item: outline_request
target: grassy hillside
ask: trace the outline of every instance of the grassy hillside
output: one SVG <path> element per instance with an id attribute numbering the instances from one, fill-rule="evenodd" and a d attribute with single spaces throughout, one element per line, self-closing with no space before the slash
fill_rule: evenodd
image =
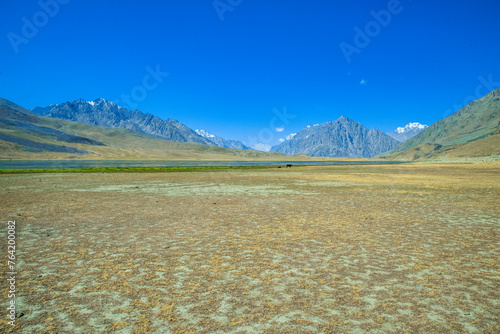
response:
<path id="1" fill-rule="evenodd" d="M 410 160 L 440 157 L 445 156 L 454 157 L 499 155 L 498 146 L 500 146 L 500 136 L 494 135 L 499 132 L 500 120 L 500 88 L 491 92 L 482 98 L 472 102 L 452 115 L 433 124 L 416 136 L 401 145 L 395 149 L 380 156 L 381 158 Z"/>
<path id="2" fill-rule="evenodd" d="M 480 139 L 463 144 L 452 145 L 443 147 L 443 146 L 435 144 L 421 144 L 404 151 L 393 153 L 389 156 L 385 157 L 390 159 L 408 161 L 430 159 L 452 159 L 495 156 L 500 156 L 500 134 L 494 134 Z"/>

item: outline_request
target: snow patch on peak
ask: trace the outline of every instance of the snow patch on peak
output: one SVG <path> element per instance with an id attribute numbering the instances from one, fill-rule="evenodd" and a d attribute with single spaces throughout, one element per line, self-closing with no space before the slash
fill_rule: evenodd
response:
<path id="1" fill-rule="evenodd" d="M 320 125 L 320 124 L 317 123 L 312 125 L 307 125 L 306 128 L 316 127 Z"/>
<path id="2" fill-rule="evenodd" d="M 288 137 L 287 135 L 285 139 L 288 140 L 290 140 L 298 134 L 296 133 L 291 133 L 293 134 L 289 134 Z"/>
<path id="3" fill-rule="evenodd" d="M 199 135 L 206 138 L 215 138 L 215 135 L 214 135 L 210 133 L 205 130 L 195 129 L 195 132 Z"/>
<path id="4" fill-rule="evenodd" d="M 415 136 L 428 127 L 427 125 L 424 125 L 417 122 L 412 122 L 403 127 L 399 127 L 392 132 L 387 133 L 388 135 L 401 142 L 404 142 L 409 139 Z"/>
<path id="5" fill-rule="evenodd" d="M 98 98 L 93 101 L 87 101 L 90 102 L 88 103 L 93 102 L 92 105 L 97 104 L 104 104 L 106 106 L 110 105 L 112 106 L 116 106 L 117 104 L 115 102 L 111 101 L 101 98 Z"/>
<path id="6" fill-rule="evenodd" d="M 90 105 L 94 107 L 95 106 L 103 104 L 106 106 L 116 106 L 116 103 L 111 101 L 106 100 L 102 98 L 98 98 L 93 101 L 87 101 L 81 100 L 83 101 Z"/>

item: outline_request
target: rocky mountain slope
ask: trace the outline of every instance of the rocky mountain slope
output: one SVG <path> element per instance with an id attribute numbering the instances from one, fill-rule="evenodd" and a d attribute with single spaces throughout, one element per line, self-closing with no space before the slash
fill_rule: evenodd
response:
<path id="1" fill-rule="evenodd" d="M 401 143 L 376 129 L 366 129 L 363 125 L 348 118 L 342 116 L 337 120 L 305 127 L 300 132 L 284 142 L 271 148 L 271 152 L 280 152 L 289 155 L 304 153 L 310 156 L 319 157 L 345 157 L 370 158 L 376 155 L 396 148 Z"/>

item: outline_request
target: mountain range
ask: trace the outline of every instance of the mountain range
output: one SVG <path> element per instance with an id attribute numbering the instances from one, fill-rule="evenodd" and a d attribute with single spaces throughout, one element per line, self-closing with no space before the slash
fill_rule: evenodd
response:
<path id="1" fill-rule="evenodd" d="M 282 160 L 285 156 L 277 153 L 271 153 L 249 150 L 231 149 L 219 147 L 214 144 L 209 145 L 190 142 L 180 142 L 162 139 L 156 136 L 147 135 L 127 128 L 113 128 L 104 126 L 92 125 L 56 118 L 40 116 L 10 101 L 0 98 L 0 159 L 20 159 L 24 160 L 41 159 L 51 160 L 56 159 L 113 160 L 140 160 L 144 159 L 159 160 L 229 160 L 278 159 Z"/>
<path id="2" fill-rule="evenodd" d="M 12 157 L 29 159 L 45 157 L 62 158 L 78 158 L 86 155 L 90 159 L 150 158 L 155 159 L 197 158 L 204 159 L 209 156 L 256 158 L 303 154 L 313 157 L 357 157 L 408 160 L 448 157 L 458 157 L 500 155 L 500 88 L 462 108 L 452 115 L 429 126 L 415 122 L 399 128 L 387 135 L 376 129 L 367 129 L 361 124 L 343 116 L 337 120 L 305 127 L 300 132 L 288 135 L 282 143 L 271 148 L 271 153 L 253 151 L 241 142 L 216 136 L 205 130 L 194 130 L 173 119 L 164 120 L 151 114 L 118 106 L 114 103 L 100 98 L 93 101 L 79 100 L 35 108 L 30 111 L 8 100 L 0 99 L 0 158 Z"/>
<path id="3" fill-rule="evenodd" d="M 172 141 L 198 143 L 211 146 L 216 144 L 209 140 L 199 135 L 194 131 L 176 120 L 172 119 L 164 120 L 149 113 L 144 113 L 138 110 L 132 110 L 119 106 L 113 102 L 100 98 L 93 101 L 87 101 L 80 99 L 46 107 L 38 107 L 31 110 L 34 113 L 43 116 L 80 122 L 85 124 L 128 129 L 141 133 Z"/>
<path id="4" fill-rule="evenodd" d="M 369 130 L 359 123 L 342 116 L 337 120 L 305 127 L 301 131 L 279 145 L 272 147 L 270 152 L 278 152 L 290 155 L 303 153 L 309 156 L 316 157 L 345 157 L 370 158 L 381 153 L 394 149 L 400 144 L 400 142 L 378 130 L 374 129 Z"/>
<path id="5" fill-rule="evenodd" d="M 44 107 L 37 107 L 31 110 L 35 114 L 42 116 L 79 122 L 92 125 L 129 129 L 144 134 L 167 140 L 179 142 L 189 142 L 234 149 L 252 149 L 239 141 L 226 139 L 212 134 L 205 130 L 193 130 L 174 119 L 163 119 L 148 113 L 144 113 L 139 110 L 132 110 L 119 106 L 113 102 L 99 98 L 93 101 L 88 101 L 81 99 L 58 104 L 54 104 Z M 336 122 L 329 122 L 313 129 L 321 132 L 310 131 L 308 127 L 299 134 L 288 136 L 289 140 L 271 149 L 271 152 L 280 152 L 288 155 L 301 154 L 301 153 L 317 157 L 336 157 L 340 156 L 369 158 L 373 156 L 395 148 L 398 142 L 393 140 L 379 131 L 374 129 L 368 130 L 359 124 L 341 116 Z M 344 129 L 336 129 L 334 125 L 342 125 Z"/>

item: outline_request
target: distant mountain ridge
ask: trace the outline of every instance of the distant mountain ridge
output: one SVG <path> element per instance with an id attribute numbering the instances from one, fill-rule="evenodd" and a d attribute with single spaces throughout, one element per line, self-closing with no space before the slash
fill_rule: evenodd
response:
<path id="1" fill-rule="evenodd" d="M 424 125 L 417 122 L 407 124 L 405 127 L 399 127 L 395 130 L 386 134 L 397 140 L 401 142 L 404 142 L 411 138 L 415 136 L 429 126 L 425 125 Z"/>
<path id="2" fill-rule="evenodd" d="M 376 129 L 367 129 L 363 125 L 348 118 L 342 116 L 336 120 L 311 126 L 307 126 L 295 135 L 288 137 L 291 138 L 278 145 L 271 148 L 271 152 L 278 152 L 290 155 L 303 153 L 315 157 L 346 157 L 369 158 L 379 154 L 396 148 L 400 143 L 393 138 Z"/>
<path id="3" fill-rule="evenodd" d="M 237 149 L 253 150 L 253 149 L 245 145 L 240 141 L 235 140 L 225 139 L 222 137 L 214 135 L 205 130 L 195 129 L 197 130 L 194 130 L 197 134 L 209 140 L 214 143 L 218 146 L 226 148 Z"/>
<path id="4" fill-rule="evenodd" d="M 93 101 L 87 101 L 80 99 L 46 107 L 37 107 L 31 110 L 34 113 L 44 116 L 79 122 L 91 125 L 96 125 L 114 128 L 122 128 L 129 129 L 144 134 L 149 135 L 168 140 L 180 142 L 189 142 L 198 143 L 211 146 L 217 145 L 209 140 L 199 135 L 191 129 L 176 120 L 171 119 L 164 120 L 149 113 L 144 113 L 138 110 L 131 110 L 117 105 L 113 102 L 99 98 Z"/>

